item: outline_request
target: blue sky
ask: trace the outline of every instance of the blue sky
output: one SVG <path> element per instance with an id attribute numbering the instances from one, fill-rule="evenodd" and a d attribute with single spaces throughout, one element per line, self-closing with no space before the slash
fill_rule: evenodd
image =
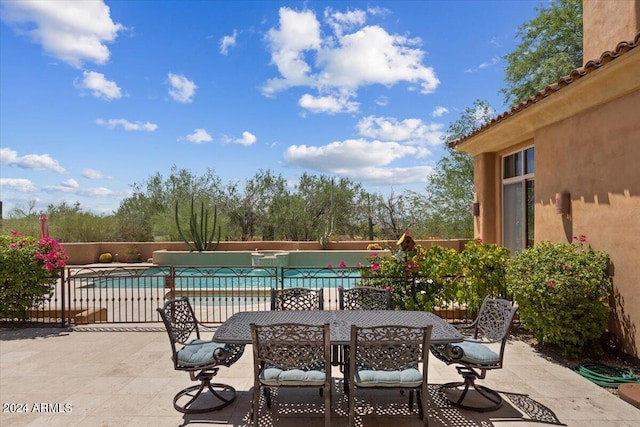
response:
<path id="1" fill-rule="evenodd" d="M 293 186 L 303 172 L 350 178 L 372 192 L 423 191 L 436 162 L 444 153 L 441 139 L 449 124 L 477 99 L 485 100 L 499 113 L 507 109 L 498 90 L 503 86 L 505 61 L 501 58 L 515 48 L 517 28 L 534 17 L 542 0 L 403 1 L 2 1 L 0 5 L 0 192 L 5 215 L 15 206 L 25 207 L 34 200 L 37 211 L 66 200 L 98 214 L 116 211 L 121 200 L 130 194 L 131 186 L 158 172 L 167 177 L 173 165 L 202 175 L 209 167 L 226 183 L 248 180 L 261 169 L 281 174 Z"/>

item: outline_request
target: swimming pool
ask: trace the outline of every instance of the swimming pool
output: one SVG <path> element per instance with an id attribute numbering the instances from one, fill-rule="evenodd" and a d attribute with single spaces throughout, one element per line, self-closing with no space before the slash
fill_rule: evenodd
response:
<path id="1" fill-rule="evenodd" d="M 133 288 L 146 289 L 166 288 L 184 290 L 203 290 L 218 291 L 238 289 L 249 290 L 267 290 L 271 288 L 307 287 L 312 288 L 323 288 L 352 287 L 361 278 L 358 269 L 337 269 L 312 267 L 306 268 L 256 267 L 168 267 L 158 266 L 142 269 L 117 269 L 92 278 L 82 285 L 83 288 L 114 289 L 129 289 Z"/>

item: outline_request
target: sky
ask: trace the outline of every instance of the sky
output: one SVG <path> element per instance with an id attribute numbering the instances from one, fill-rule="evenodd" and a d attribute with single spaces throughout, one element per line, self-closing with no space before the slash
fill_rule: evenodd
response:
<path id="1" fill-rule="evenodd" d="M 49 1 L 1 0 L 0 5 L 0 193 L 5 218 L 15 206 L 25 210 L 32 202 L 37 213 L 63 201 L 97 214 L 112 214 L 132 191 L 132 184 L 143 182 L 158 172 L 166 178 L 174 166 L 200 176 L 210 168 L 224 184 L 245 182 L 261 170 L 282 175 L 293 189 L 302 173 L 349 178 L 371 192 L 387 194 L 410 190 L 423 192 L 438 160 L 446 153 L 442 139 L 449 125 L 477 100 L 484 100 L 499 114 L 509 109 L 499 91 L 504 85 L 505 54 L 515 50 L 517 28 L 534 18 L 543 0 L 281 1 Z"/>

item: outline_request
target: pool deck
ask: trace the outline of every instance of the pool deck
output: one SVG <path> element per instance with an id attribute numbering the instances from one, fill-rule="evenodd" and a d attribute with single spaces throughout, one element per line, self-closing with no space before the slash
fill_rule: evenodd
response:
<path id="1" fill-rule="evenodd" d="M 17 330 L 0 330 L 0 400 L 4 409 L 0 413 L 0 424 L 4 427 L 41 426 L 124 427 L 203 425 L 250 426 L 252 375 L 252 351 L 249 345 L 240 360 L 230 368 L 221 368 L 217 381 L 230 384 L 237 389 L 238 397 L 234 403 L 221 411 L 198 415 L 185 415 L 173 410 L 172 403 L 173 394 L 191 383 L 186 373 L 174 371 L 170 356 L 169 341 L 163 327 L 156 324 L 138 325 L 129 324 L 67 328 L 28 328 Z M 430 398 L 429 419 L 431 427 L 451 426 L 478 427 L 494 426 L 513 427 L 560 425 L 580 427 L 631 427 L 640 425 L 640 410 L 568 369 L 544 358 L 524 342 L 511 340 L 506 348 L 504 369 L 490 372 L 481 383 L 500 391 L 506 399 L 502 408 L 495 412 L 479 413 L 452 408 L 441 397 L 436 385 L 460 379 L 455 370 L 431 356 L 429 368 Z M 288 389 L 274 397 L 273 412 L 262 406 L 260 426 L 304 427 L 323 426 L 323 399 L 316 390 Z M 403 425 L 409 427 L 422 425 L 416 413 L 406 410 L 406 397 L 394 392 L 370 391 L 357 397 L 366 396 L 356 420 L 356 426 L 378 427 Z M 341 374 L 335 367 L 331 426 L 347 426 L 347 403 L 341 389 Z M 5 412 L 26 407 L 27 413 Z"/>

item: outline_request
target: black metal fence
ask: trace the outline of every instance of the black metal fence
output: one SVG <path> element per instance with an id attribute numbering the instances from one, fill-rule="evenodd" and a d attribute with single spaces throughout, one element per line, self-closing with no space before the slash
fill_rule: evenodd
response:
<path id="1" fill-rule="evenodd" d="M 156 309 L 169 299 L 186 296 L 190 299 L 199 320 L 206 323 L 221 323 L 238 311 L 270 310 L 270 288 L 306 287 L 314 289 L 323 288 L 325 309 L 338 309 L 338 287 L 351 288 L 363 281 L 356 268 L 346 268 L 251 266 L 209 267 L 139 266 L 133 265 L 124 267 L 66 267 L 60 281 L 51 294 L 39 308 L 31 310 L 30 322 L 45 323 L 57 323 L 64 326 L 91 323 L 138 323 L 161 322 Z M 462 319 L 465 311 L 452 304 L 437 309 L 441 316 L 450 320 Z M 392 283 L 400 278 L 389 278 Z"/>

